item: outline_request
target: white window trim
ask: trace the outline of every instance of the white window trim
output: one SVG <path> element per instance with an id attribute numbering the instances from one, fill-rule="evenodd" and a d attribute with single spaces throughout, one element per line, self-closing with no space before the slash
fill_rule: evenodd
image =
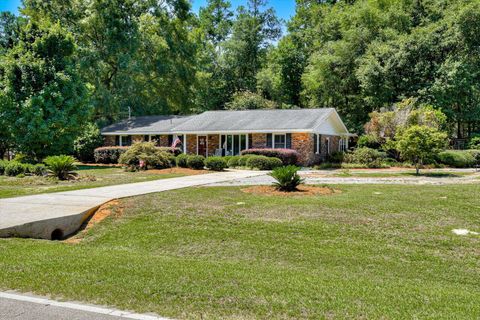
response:
<path id="1" fill-rule="evenodd" d="M 287 143 L 286 139 L 286 135 L 285 133 L 283 134 L 272 134 L 272 148 L 275 149 L 286 149 L 286 143 Z M 283 136 L 284 138 L 284 146 L 281 148 L 277 148 L 276 146 L 275 137 L 277 136 Z"/>
<path id="2" fill-rule="evenodd" d="M 319 134 L 315 134 L 317 138 L 316 141 L 316 146 L 317 150 L 316 154 L 320 154 L 320 143 L 321 135 Z"/>
<path id="3" fill-rule="evenodd" d="M 324 140 L 326 141 L 325 145 L 326 143 L 326 155 L 330 155 L 330 137 L 328 137 Z"/>

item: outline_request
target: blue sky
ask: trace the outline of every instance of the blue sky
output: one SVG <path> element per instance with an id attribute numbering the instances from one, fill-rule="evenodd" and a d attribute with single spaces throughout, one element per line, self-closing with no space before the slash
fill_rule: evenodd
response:
<path id="1" fill-rule="evenodd" d="M 275 8 L 278 16 L 286 20 L 293 16 L 295 11 L 295 0 L 269 0 L 269 5 Z M 16 13 L 18 12 L 17 8 L 21 5 L 21 0 L 0 0 L 0 11 L 11 11 Z M 207 0 L 193 0 L 193 8 L 194 12 L 198 12 L 199 7 L 204 6 Z M 230 0 L 233 8 L 236 8 L 237 6 L 246 4 L 247 0 Z"/>

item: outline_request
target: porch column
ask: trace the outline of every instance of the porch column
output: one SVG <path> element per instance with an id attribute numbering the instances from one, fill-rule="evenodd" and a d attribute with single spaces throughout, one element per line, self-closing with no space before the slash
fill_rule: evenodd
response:
<path id="1" fill-rule="evenodd" d="M 187 152 L 187 145 L 186 134 L 183 134 L 183 153 L 186 154 Z"/>

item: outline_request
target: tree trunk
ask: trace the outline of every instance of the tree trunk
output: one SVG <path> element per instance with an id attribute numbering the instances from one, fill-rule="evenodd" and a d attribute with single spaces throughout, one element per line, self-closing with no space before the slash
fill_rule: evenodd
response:
<path id="1" fill-rule="evenodd" d="M 417 177 L 419 174 L 420 167 L 419 163 L 416 163 L 416 173 Z"/>

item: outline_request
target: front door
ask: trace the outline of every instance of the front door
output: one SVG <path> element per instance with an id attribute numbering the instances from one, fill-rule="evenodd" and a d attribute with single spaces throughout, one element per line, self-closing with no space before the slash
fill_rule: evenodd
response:
<path id="1" fill-rule="evenodd" d="M 197 147 L 197 153 L 198 155 L 207 156 L 207 137 L 205 136 L 198 136 Z"/>

